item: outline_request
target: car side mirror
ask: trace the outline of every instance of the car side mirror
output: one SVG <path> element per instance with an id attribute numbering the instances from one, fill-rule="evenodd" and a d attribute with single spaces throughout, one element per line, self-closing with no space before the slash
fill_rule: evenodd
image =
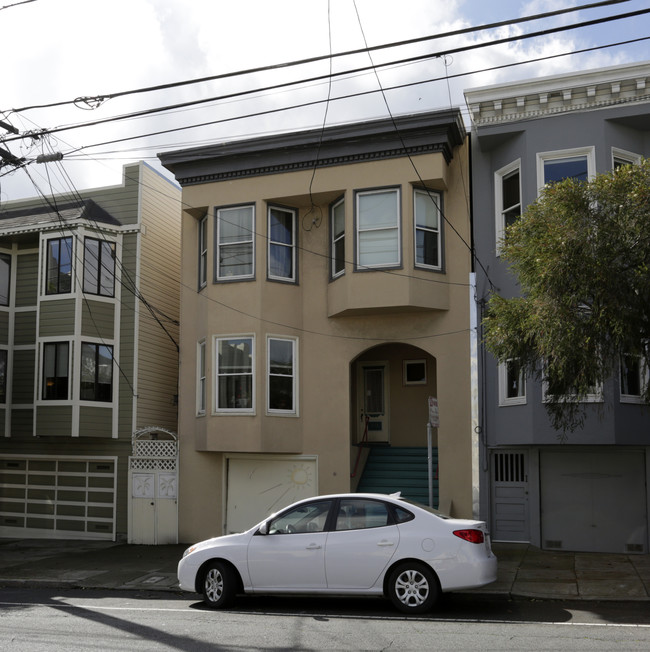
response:
<path id="1" fill-rule="evenodd" d="M 264 535 L 268 535 L 269 533 L 269 521 L 265 521 L 260 527 L 258 531 L 258 534 Z"/>

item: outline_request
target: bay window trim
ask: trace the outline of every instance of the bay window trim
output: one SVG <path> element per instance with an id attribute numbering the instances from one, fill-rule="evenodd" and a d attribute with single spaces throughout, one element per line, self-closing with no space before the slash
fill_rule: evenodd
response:
<path id="1" fill-rule="evenodd" d="M 298 416 L 298 338 L 289 336 L 273 335 L 267 335 L 266 358 L 267 362 L 266 377 L 266 411 L 268 415 L 275 416 Z M 289 342 L 291 345 L 291 374 L 285 374 L 273 373 L 271 366 L 271 348 L 272 342 Z M 272 386 L 274 378 L 291 378 L 291 405 L 286 408 L 271 407 L 272 397 Z"/>
<path id="2" fill-rule="evenodd" d="M 256 240 L 255 235 L 256 211 L 256 207 L 254 203 L 247 203 L 243 204 L 229 205 L 215 207 L 214 214 L 214 240 L 215 244 L 214 259 L 214 280 L 218 282 L 233 282 L 251 280 L 255 280 L 256 266 Z M 224 243 L 221 240 L 222 236 L 221 227 L 225 219 L 225 213 L 228 211 L 243 210 L 241 209 L 249 209 L 251 214 L 250 217 L 250 234 L 246 237 L 234 242 Z M 220 260 L 221 253 L 223 249 L 239 246 L 250 245 L 250 271 L 242 274 L 234 274 L 230 275 L 222 273 L 222 266 Z"/>
<path id="3" fill-rule="evenodd" d="M 355 190 L 354 209 L 355 262 L 355 271 L 369 271 L 377 269 L 393 269 L 402 267 L 402 225 L 401 186 L 387 186 L 378 188 Z M 360 223 L 361 219 L 360 203 L 362 198 L 384 193 L 395 195 L 395 225 L 361 229 Z M 362 257 L 361 246 L 362 234 L 378 233 L 382 231 L 395 231 L 395 241 L 396 259 L 374 263 L 362 263 Z"/>
<path id="4" fill-rule="evenodd" d="M 256 412 L 256 338 L 254 334 L 244 333 L 245 334 L 213 335 L 213 370 L 212 374 L 213 380 L 213 414 L 218 415 L 254 415 Z M 223 372 L 219 365 L 220 345 L 221 342 L 233 342 L 241 340 L 250 340 L 250 353 L 251 359 L 249 372 L 227 373 Z M 220 381 L 230 376 L 250 376 L 250 407 L 243 407 L 239 406 L 229 407 L 220 406 Z"/>
<path id="5" fill-rule="evenodd" d="M 443 267 L 443 250 L 442 227 L 443 220 L 442 203 L 442 194 L 437 191 L 419 187 L 413 187 L 413 226 L 414 248 L 414 268 L 436 271 L 441 271 Z M 418 252 L 417 235 L 418 231 L 424 231 L 436 233 L 437 243 L 437 263 L 432 265 L 424 262 L 418 262 Z M 417 198 L 420 194 L 430 199 L 433 203 L 437 212 L 438 222 L 437 229 L 418 225 L 417 212 Z"/>
<path id="6" fill-rule="evenodd" d="M 505 235 L 506 223 L 505 213 L 510 209 L 516 208 L 516 203 L 508 207 L 504 206 L 503 185 L 503 181 L 515 172 L 518 172 L 519 180 L 518 186 L 519 194 L 519 215 L 521 215 L 523 207 L 522 198 L 521 159 L 518 158 L 495 172 L 494 177 L 495 203 L 495 225 L 496 247 L 497 256 L 500 255 L 501 243 Z"/>
<path id="7" fill-rule="evenodd" d="M 580 157 L 585 157 L 587 164 L 587 179 L 592 180 L 595 176 L 596 172 L 595 155 L 595 146 L 580 147 L 542 152 L 538 152 L 536 156 L 537 166 L 537 179 L 538 195 L 542 191 L 545 185 L 545 163 L 550 161 Z"/>
<path id="8" fill-rule="evenodd" d="M 295 283 L 297 280 L 297 233 L 298 210 L 294 208 L 270 203 L 267 207 L 267 277 L 269 280 Z M 271 224 L 272 214 L 274 210 L 291 216 L 291 227 L 290 231 L 291 241 L 288 243 L 277 240 L 273 240 Z M 290 272 L 287 274 L 274 274 L 272 271 L 272 264 L 273 258 L 272 251 L 277 247 L 281 250 L 288 249 L 290 253 Z"/>

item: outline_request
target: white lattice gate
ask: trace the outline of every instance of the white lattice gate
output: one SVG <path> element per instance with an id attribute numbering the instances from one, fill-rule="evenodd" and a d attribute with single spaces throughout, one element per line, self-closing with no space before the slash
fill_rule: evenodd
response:
<path id="1" fill-rule="evenodd" d="M 162 544 L 174 544 L 178 542 L 178 521 L 177 498 L 178 476 L 178 444 L 176 434 L 164 429 L 152 427 L 139 430 L 132 435 L 133 454 L 129 459 L 129 484 L 130 490 L 128 543 L 157 545 Z"/>

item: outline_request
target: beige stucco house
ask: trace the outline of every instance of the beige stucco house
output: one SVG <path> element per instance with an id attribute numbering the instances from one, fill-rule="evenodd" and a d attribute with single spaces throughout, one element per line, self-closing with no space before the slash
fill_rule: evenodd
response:
<path id="1" fill-rule="evenodd" d="M 183 542 L 243 529 L 297 498 L 361 488 L 369 451 L 389 452 L 388 459 L 411 449 L 426 452 L 430 396 L 438 399 L 440 422 L 431 439 L 439 457 L 433 471 L 440 491 L 435 500 L 458 516 L 472 517 L 474 503 L 470 316 L 471 276 L 468 152 L 466 133 L 459 110 L 446 110 L 229 142 L 159 155 L 183 189 L 179 425 L 180 454 L 179 537 Z"/>

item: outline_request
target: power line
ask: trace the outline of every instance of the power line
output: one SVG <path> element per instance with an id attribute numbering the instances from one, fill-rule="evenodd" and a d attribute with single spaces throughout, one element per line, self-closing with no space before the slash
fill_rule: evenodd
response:
<path id="1" fill-rule="evenodd" d="M 569 13 L 620 4 L 631 0 L 601 0 L 601 1 L 523 17 L 455 30 L 449 32 L 368 47 L 336 53 L 324 55 L 237 71 L 187 80 L 118 92 L 77 98 L 73 100 L 23 107 L 12 110 L 18 112 L 36 109 L 50 108 L 73 104 L 77 106 L 80 102 L 91 101 L 103 103 L 108 100 L 129 95 L 145 93 L 174 88 L 252 74 L 277 70 L 319 62 L 325 60 L 351 56 L 387 49 L 406 46 L 428 41 L 457 36 L 553 17 Z M 616 16 L 602 20 L 616 20 Z M 576 25 L 570 28 L 581 27 Z"/>
<path id="2" fill-rule="evenodd" d="M 489 41 L 462 46 L 441 51 L 408 57 L 385 63 L 316 76 L 296 81 L 292 81 L 229 94 L 146 109 L 116 116 L 85 122 L 45 129 L 37 133 L 29 133 L 5 138 L 3 142 L 10 142 L 27 138 L 36 138 L 51 134 L 130 119 L 148 116 L 174 110 L 221 100 L 274 90 L 325 79 L 383 68 L 400 64 L 409 63 L 461 53 L 483 48 L 495 46 L 586 27 L 638 16 L 650 13 L 650 7 L 622 14 L 600 18 L 578 23 L 550 28 L 526 34 L 517 35 Z M 434 37 L 422 37 L 428 39 L 442 37 L 438 35 Z M 616 3 L 629 0 L 611 0 Z M 230 73 L 234 75 L 247 73 Z"/>

